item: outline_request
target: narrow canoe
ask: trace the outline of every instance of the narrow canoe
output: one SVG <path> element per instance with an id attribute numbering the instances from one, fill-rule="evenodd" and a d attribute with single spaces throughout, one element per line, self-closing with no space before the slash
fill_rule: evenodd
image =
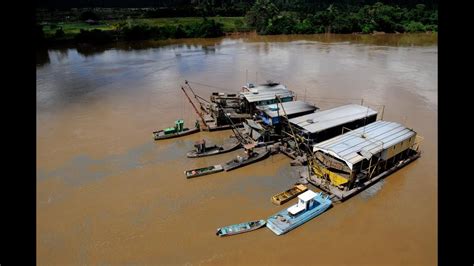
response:
<path id="1" fill-rule="evenodd" d="M 215 166 L 211 166 L 195 169 L 183 171 L 187 179 L 192 178 L 200 176 L 206 175 L 223 171 L 223 167 L 220 165 L 213 165 Z"/>
<path id="2" fill-rule="evenodd" d="M 195 158 L 208 156 L 220 154 L 232 151 L 240 147 L 240 143 L 236 142 L 238 143 L 234 143 L 227 145 L 220 146 L 206 147 L 206 151 L 199 153 L 198 152 L 194 150 L 187 153 L 187 157 L 190 158 Z"/>
<path id="3" fill-rule="evenodd" d="M 198 128 L 194 128 L 188 129 L 190 128 L 184 128 L 183 131 L 175 133 L 170 134 L 166 134 L 165 135 L 164 130 L 155 131 L 153 132 L 153 136 L 154 140 L 160 140 L 174 138 L 188 135 L 199 132 L 201 130 Z"/>
<path id="4" fill-rule="evenodd" d="M 258 221 L 253 221 L 241 223 L 239 224 L 231 225 L 223 227 L 217 229 L 216 235 L 221 237 L 233 235 L 247 232 L 252 231 L 258 229 L 262 227 L 266 224 L 266 220 L 256 220 Z"/>
<path id="5" fill-rule="evenodd" d="M 283 204 L 289 201 L 307 190 L 308 188 L 307 186 L 300 184 L 296 184 L 291 188 L 285 191 L 272 196 L 271 200 L 273 204 L 279 205 Z"/>
<path id="6" fill-rule="evenodd" d="M 266 158 L 270 155 L 270 150 L 263 150 L 256 155 L 252 157 L 248 158 L 248 157 L 243 158 L 241 161 L 237 159 L 234 159 L 224 164 L 223 167 L 225 171 L 230 171 L 244 166 L 253 163 L 257 162 Z"/>

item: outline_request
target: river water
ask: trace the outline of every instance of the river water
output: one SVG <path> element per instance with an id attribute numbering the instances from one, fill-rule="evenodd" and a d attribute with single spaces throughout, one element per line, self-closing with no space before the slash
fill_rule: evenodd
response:
<path id="1" fill-rule="evenodd" d="M 437 261 L 437 69 L 437 34 L 341 35 L 258 36 L 250 34 L 214 39 L 195 39 L 116 44 L 108 47 L 86 47 L 54 49 L 37 54 L 37 263 L 41 265 L 210 265 L 234 264 L 253 265 L 349 265 L 434 265 Z M 272 195 L 286 189 L 296 181 L 297 174 L 289 165 L 290 159 L 280 154 L 242 169 L 187 180 L 182 173 L 187 169 L 222 163 L 234 157 L 242 151 L 197 159 L 187 159 L 184 154 L 193 148 L 193 142 L 205 138 L 220 144 L 232 131 L 204 132 L 177 139 L 157 142 L 152 141 L 152 131 L 172 125 L 175 119 L 183 118 L 190 127 L 197 116 L 179 88 L 185 79 L 190 80 L 196 93 L 207 98 L 214 91 L 236 92 L 247 82 L 261 83 L 270 80 L 281 82 L 297 93 L 297 97 L 325 109 L 348 103 L 362 103 L 378 111 L 385 120 L 400 122 L 416 131 L 423 137 L 421 158 L 376 185 L 283 236 L 277 236 L 265 228 L 250 233 L 219 239 L 215 234 L 216 228 L 249 220 L 264 219 L 296 201 L 278 207 L 269 202 Z"/>

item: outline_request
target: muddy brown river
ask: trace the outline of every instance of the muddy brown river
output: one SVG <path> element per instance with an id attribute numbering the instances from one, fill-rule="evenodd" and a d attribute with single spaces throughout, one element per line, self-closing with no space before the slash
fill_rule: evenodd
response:
<path id="1" fill-rule="evenodd" d="M 196 39 L 118 44 L 107 47 L 86 47 L 53 49 L 37 54 L 37 261 L 39 265 L 373 265 L 435 265 L 437 261 L 437 114 L 437 80 L 438 62 L 437 34 L 424 34 L 371 36 L 359 35 L 232 36 L 216 39 Z M 262 83 L 268 80 L 281 82 L 297 93 L 298 99 L 312 102 L 322 110 L 348 103 L 362 103 L 378 111 L 385 120 L 400 122 L 416 131 L 423 137 L 421 158 L 342 204 L 338 204 L 321 215 L 285 235 L 277 236 L 267 228 L 226 238 L 219 238 L 214 234 L 218 227 L 250 220 L 263 219 L 295 203 L 295 199 L 281 206 L 270 203 L 271 196 L 290 187 L 299 175 L 289 166 L 290 159 L 280 154 L 241 169 L 186 180 L 183 170 L 221 163 L 241 154 L 241 150 L 222 155 L 193 159 L 184 157 L 196 141 L 204 137 L 220 144 L 232 131 L 204 132 L 181 138 L 156 142 L 152 140 L 152 131 L 172 125 L 177 118 L 185 118 L 185 125 L 192 126 L 197 117 L 179 87 L 186 80 L 192 81 L 195 92 L 207 98 L 214 91 L 236 92 L 247 82 Z"/>

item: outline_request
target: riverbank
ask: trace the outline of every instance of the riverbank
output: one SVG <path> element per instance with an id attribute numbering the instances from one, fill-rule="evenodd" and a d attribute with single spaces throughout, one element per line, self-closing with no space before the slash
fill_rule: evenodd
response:
<path id="1" fill-rule="evenodd" d="M 297 34 L 275 35 L 260 35 L 253 31 L 246 32 L 228 32 L 223 36 L 215 38 L 181 38 L 177 39 L 173 38 L 154 40 L 129 41 L 119 40 L 106 43 L 97 44 L 83 43 L 75 43 L 74 40 L 59 42 L 52 42 L 45 46 L 40 51 L 51 49 L 57 49 L 61 50 L 69 48 L 77 48 L 80 54 L 88 55 L 102 52 L 111 48 L 123 50 L 136 49 L 141 49 L 179 44 L 202 45 L 203 47 L 219 45 L 225 38 L 235 39 L 244 38 L 248 42 L 266 42 L 279 40 L 283 42 L 294 41 L 311 40 L 324 43 L 337 42 L 339 41 L 344 42 L 348 40 L 353 43 L 376 45 L 395 45 L 402 46 L 425 45 L 427 44 L 432 45 L 437 43 L 438 33 L 434 32 L 410 33 L 379 33 L 365 34 L 361 33 L 343 34 L 326 33 L 324 34 Z"/>
<path id="2" fill-rule="evenodd" d="M 176 17 L 172 18 L 148 18 L 126 19 L 100 20 L 96 21 L 91 19 L 89 22 L 83 21 L 60 21 L 56 22 L 46 21 L 39 23 L 43 26 L 43 30 L 46 38 L 52 38 L 58 29 L 62 29 L 66 37 L 72 37 L 80 32 L 80 30 L 92 30 L 96 29 L 106 31 L 111 31 L 118 30 L 121 26 L 126 25 L 130 26 L 135 25 L 146 25 L 155 27 L 172 26 L 186 26 L 198 23 L 203 19 L 200 17 Z M 224 32 L 233 32 L 238 31 L 240 32 L 252 29 L 252 28 L 245 25 L 244 21 L 244 17 L 211 17 L 207 18 L 222 24 L 222 28 Z"/>
<path id="3" fill-rule="evenodd" d="M 180 17 L 159 17 L 167 14 L 157 10 L 141 10 L 129 9 L 123 10 L 117 14 L 114 10 L 108 13 L 100 12 L 94 9 L 74 12 L 75 16 L 51 14 L 47 13 L 37 17 L 39 22 L 36 28 L 37 40 L 40 45 L 48 47 L 55 44 L 82 43 L 98 44 L 124 40 L 129 41 L 192 38 L 207 38 L 218 37 L 238 32 L 256 31 L 259 35 L 304 34 L 335 33 L 342 34 L 361 33 L 365 34 L 398 33 L 438 32 L 438 12 L 436 7 L 428 7 L 423 4 L 407 7 L 377 3 L 372 5 L 356 6 L 330 6 L 326 8 L 300 9 L 296 11 L 290 11 L 289 7 L 275 5 L 268 0 L 256 1 L 253 6 L 246 11 L 235 17 L 221 17 L 216 14 L 198 16 L 185 13 L 178 13 Z"/>
<path id="4" fill-rule="evenodd" d="M 178 18 L 129 19 L 123 20 L 108 20 L 96 21 L 92 20 L 67 22 L 43 22 L 37 25 L 37 37 L 41 46 L 49 47 L 59 45 L 66 45 L 83 43 L 98 44 L 109 43 L 119 41 L 156 40 L 190 38 L 207 38 L 218 37 L 237 32 L 246 32 L 255 30 L 244 23 L 243 17 L 214 17 L 210 18 L 190 17 L 182 17 Z"/>

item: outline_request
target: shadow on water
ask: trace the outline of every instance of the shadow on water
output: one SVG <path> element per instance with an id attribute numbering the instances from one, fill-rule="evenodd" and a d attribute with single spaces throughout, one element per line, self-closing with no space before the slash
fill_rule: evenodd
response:
<path id="1" fill-rule="evenodd" d="M 78 45 L 76 48 L 77 52 L 82 55 L 82 56 L 87 57 L 99 54 L 101 54 L 108 50 L 113 48 L 115 46 L 111 45 Z"/>
<path id="2" fill-rule="evenodd" d="M 241 40 L 247 43 L 257 43 L 261 42 L 266 43 L 270 42 L 274 43 L 283 42 L 301 42 L 300 45 L 309 45 L 313 42 L 328 43 L 350 43 L 389 46 L 428 46 L 437 44 L 437 33 L 419 33 L 415 34 L 383 34 L 379 35 L 361 34 L 314 34 L 306 35 L 302 34 L 296 35 L 266 35 L 248 34 L 243 37 L 238 35 L 216 38 L 201 38 L 154 40 L 127 42 L 119 42 L 102 45 L 93 45 L 83 44 L 67 48 L 76 48 L 79 53 L 86 57 L 104 53 L 106 50 L 115 49 L 124 51 L 139 50 L 143 50 L 173 45 L 178 48 L 195 49 L 200 49 L 206 54 L 215 53 L 217 47 L 221 45 L 225 39 L 236 40 Z M 50 62 L 47 49 L 38 49 L 36 58 L 37 60 L 37 66 L 42 66 Z M 262 47 L 256 49 L 263 49 L 265 53 L 268 53 L 269 46 Z M 55 48 L 52 50 L 61 50 L 61 48 Z"/>
<path id="3" fill-rule="evenodd" d="M 383 179 L 375 183 L 361 192 L 360 193 L 360 197 L 365 200 L 367 200 L 377 195 L 377 193 L 381 190 L 385 183 L 385 179 Z"/>
<path id="4" fill-rule="evenodd" d="M 122 51 L 144 50 L 163 47 L 164 46 L 174 45 L 178 48 L 184 48 L 189 50 L 194 49 L 198 49 L 202 50 L 206 54 L 210 54 L 215 53 L 216 47 L 222 42 L 223 38 L 214 38 L 210 39 L 173 39 L 167 40 L 147 41 L 125 42 L 119 42 L 111 44 L 101 45 L 95 45 L 81 44 L 76 47 L 78 53 L 86 57 L 104 53 L 106 51 L 112 49 L 116 49 Z"/>

